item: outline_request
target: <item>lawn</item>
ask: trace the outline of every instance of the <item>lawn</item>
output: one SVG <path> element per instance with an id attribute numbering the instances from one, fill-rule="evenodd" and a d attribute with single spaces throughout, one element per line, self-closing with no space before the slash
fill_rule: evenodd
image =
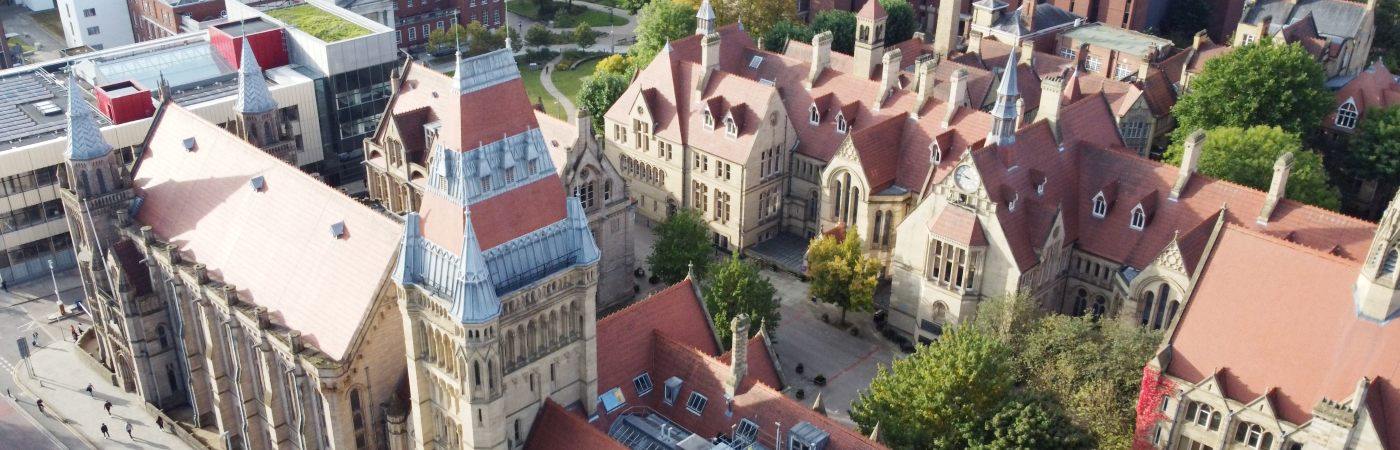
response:
<path id="1" fill-rule="evenodd" d="M 568 5 L 558 4 L 553 23 L 553 28 L 573 29 L 579 22 L 585 22 L 594 27 L 617 26 L 627 24 L 627 19 L 620 15 L 614 15 L 580 6 L 573 7 L 571 11 L 566 11 Z M 512 13 L 535 20 L 541 20 L 537 1 L 516 1 L 507 3 L 507 9 Z"/>
<path id="2" fill-rule="evenodd" d="M 567 120 L 566 114 L 559 102 L 548 93 L 541 83 L 540 78 L 541 74 L 539 70 L 532 70 L 526 65 L 520 65 L 519 68 L 522 76 L 522 80 L 525 87 L 531 104 L 535 104 L 536 102 L 543 101 L 544 109 L 547 114 L 562 120 Z"/>
<path id="3" fill-rule="evenodd" d="M 310 4 L 302 4 L 289 7 L 274 9 L 266 11 L 268 15 L 326 42 L 336 42 L 369 34 L 369 30 Z"/>
<path id="4" fill-rule="evenodd" d="M 39 13 L 34 13 L 30 16 L 43 27 L 56 37 L 60 41 L 64 41 L 65 35 L 57 9 L 51 10 Z"/>
<path id="5" fill-rule="evenodd" d="M 558 70 L 550 74 L 555 85 L 563 94 L 576 104 L 578 103 L 578 95 L 584 78 L 592 74 L 600 59 L 595 59 L 579 64 L 574 70 Z"/>

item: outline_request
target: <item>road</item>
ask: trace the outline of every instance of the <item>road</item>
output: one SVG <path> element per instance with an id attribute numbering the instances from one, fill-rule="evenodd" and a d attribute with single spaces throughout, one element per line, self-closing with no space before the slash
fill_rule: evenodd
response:
<path id="1" fill-rule="evenodd" d="M 70 318 L 53 325 L 48 324 L 48 316 L 57 313 L 50 280 L 40 279 L 22 286 L 11 286 L 11 292 L 0 292 L 0 390 L 10 394 L 0 399 L 0 449 L 66 449 L 95 448 L 79 437 L 69 425 L 51 414 L 41 413 L 35 405 L 35 397 L 18 383 L 19 377 L 28 377 L 28 370 L 20 357 L 16 340 L 22 338 L 33 339 L 34 334 L 38 333 L 40 346 L 31 350 L 35 352 L 55 351 L 45 348 L 48 344 L 64 340 L 68 325 L 74 323 Z M 62 294 L 68 307 L 81 296 L 80 290 L 70 289 Z"/>

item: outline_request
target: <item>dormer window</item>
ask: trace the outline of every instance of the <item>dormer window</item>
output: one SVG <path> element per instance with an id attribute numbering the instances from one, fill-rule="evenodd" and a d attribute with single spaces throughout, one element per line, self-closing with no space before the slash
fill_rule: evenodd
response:
<path id="1" fill-rule="evenodd" d="M 491 181 L 490 176 L 484 176 L 479 179 L 479 184 L 481 191 L 489 191 L 491 188 Z"/>
<path id="2" fill-rule="evenodd" d="M 1099 191 L 1093 199 L 1092 212 L 1093 216 L 1097 218 L 1101 218 L 1105 217 L 1107 210 L 1107 203 L 1103 193 Z"/>
<path id="3" fill-rule="evenodd" d="M 1354 99 L 1349 99 L 1337 109 L 1335 120 L 1336 126 L 1348 129 L 1353 129 L 1356 125 L 1359 115 Z"/>
<path id="4" fill-rule="evenodd" d="M 843 113 L 838 113 L 836 120 L 836 128 L 839 133 L 846 133 L 848 130 L 848 124 L 845 117 Z"/>
<path id="5" fill-rule="evenodd" d="M 707 129 L 712 130 L 715 128 L 715 122 L 713 116 L 708 110 L 703 112 L 703 119 L 704 125 Z"/>
<path id="6" fill-rule="evenodd" d="M 724 120 L 726 133 L 728 137 L 733 138 L 737 137 L 738 133 L 738 129 L 734 119 L 731 114 L 731 116 L 726 116 Z"/>
<path id="7" fill-rule="evenodd" d="M 1035 188 L 1037 195 L 1043 196 L 1048 179 L 1043 178 L 1035 184 Z"/>
<path id="8" fill-rule="evenodd" d="M 810 124 L 815 125 L 820 124 L 820 117 L 819 110 L 815 104 L 809 107 L 809 120 Z"/>
<path id="9" fill-rule="evenodd" d="M 1141 230 L 1145 227 L 1146 215 L 1144 209 L 1141 204 L 1134 206 L 1131 214 L 1130 223 L 1130 228 L 1137 230 Z"/>
<path id="10" fill-rule="evenodd" d="M 673 376 L 664 382 L 663 403 L 667 405 L 673 405 L 678 397 L 682 383 L 681 379 Z"/>
<path id="11" fill-rule="evenodd" d="M 1007 206 L 1010 211 L 1015 211 L 1019 198 L 1019 193 L 1012 193 L 1011 197 L 1007 200 Z"/>
<path id="12" fill-rule="evenodd" d="M 743 443 L 751 443 L 755 442 L 758 429 L 757 424 L 747 419 L 741 419 L 734 432 L 733 436 L 735 441 Z"/>
<path id="13" fill-rule="evenodd" d="M 941 163 L 941 149 L 936 141 L 929 144 L 929 160 L 931 164 L 936 165 Z"/>

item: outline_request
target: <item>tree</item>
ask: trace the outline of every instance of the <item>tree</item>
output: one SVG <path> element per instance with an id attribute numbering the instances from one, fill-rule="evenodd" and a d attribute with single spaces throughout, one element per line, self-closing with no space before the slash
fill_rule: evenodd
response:
<path id="1" fill-rule="evenodd" d="M 625 55 L 615 54 L 604 58 L 598 62 L 594 70 L 594 74 L 612 74 L 623 75 L 630 79 L 630 75 L 634 69 L 630 56 Z"/>
<path id="2" fill-rule="evenodd" d="M 1190 46 L 1196 33 L 1205 30 L 1209 25 L 1210 16 L 1212 12 L 1210 3 L 1206 0 L 1177 0 L 1172 7 L 1172 13 L 1164 16 L 1161 23 L 1161 34 L 1171 39 L 1179 48 L 1186 48 Z"/>
<path id="3" fill-rule="evenodd" d="M 855 228 L 846 230 L 844 240 L 823 234 L 810 243 L 807 256 L 808 274 L 811 279 L 809 287 L 810 295 L 840 308 L 842 312 L 839 323 L 846 324 L 846 314 L 849 310 L 864 311 L 873 308 L 873 296 L 882 265 L 876 259 L 865 255 L 862 241 Z"/>
<path id="4" fill-rule="evenodd" d="M 833 32 L 832 50 L 850 55 L 854 49 L 856 19 L 854 14 L 848 11 L 840 10 L 827 10 L 818 13 L 812 21 L 811 28 L 813 34 L 818 34 L 824 31 L 829 31 Z"/>
<path id="5" fill-rule="evenodd" d="M 580 49 L 586 49 L 596 44 L 599 32 L 594 31 L 588 23 L 584 22 L 580 22 L 573 32 L 574 41 Z"/>
<path id="6" fill-rule="evenodd" d="M 710 261 L 711 251 L 708 239 L 708 227 L 699 212 L 687 209 L 672 215 L 656 227 L 656 239 L 653 250 L 647 261 L 652 273 L 668 284 L 679 282 L 686 277 L 688 271 L 693 269 L 695 276 L 703 279 Z"/>
<path id="7" fill-rule="evenodd" d="M 595 134 L 602 137 L 603 133 L 604 116 L 614 103 L 627 89 L 630 77 L 625 74 L 600 73 L 596 72 L 583 80 L 577 99 L 580 107 L 586 108 L 590 113 Z"/>
<path id="8" fill-rule="evenodd" d="M 1092 439 L 1081 429 L 1070 421 L 1064 414 L 1062 409 L 1051 400 L 1036 396 L 1014 398 L 1007 402 L 987 421 L 977 442 L 969 447 L 980 450 L 1087 449 L 1095 448 Z"/>
<path id="9" fill-rule="evenodd" d="M 544 25 L 537 23 L 528 28 L 525 35 L 525 40 L 527 45 L 537 47 L 545 47 L 551 45 L 553 41 L 553 35 Z"/>
<path id="10" fill-rule="evenodd" d="M 885 41 L 888 44 L 898 43 L 910 39 L 917 28 L 916 15 L 913 8 L 907 0 L 879 0 L 881 5 L 886 11 L 887 15 Z"/>
<path id="11" fill-rule="evenodd" d="M 472 21 L 463 28 L 461 41 L 464 46 L 468 56 L 475 56 L 504 48 L 506 36 L 506 32 L 502 30 L 493 31 L 488 29 L 478 21 Z"/>
<path id="12" fill-rule="evenodd" d="M 554 17 L 556 6 L 554 0 L 532 0 L 532 2 L 536 4 L 538 14 L 537 18 L 541 20 L 548 20 Z"/>
<path id="13" fill-rule="evenodd" d="M 786 48 L 789 41 L 794 40 L 805 42 L 810 42 L 813 36 L 812 30 L 804 24 L 794 22 L 785 20 L 777 23 L 762 35 L 761 42 L 764 49 L 773 52 L 783 52 Z"/>
<path id="14" fill-rule="evenodd" d="M 1242 46 L 1231 52 L 1207 62 L 1205 70 L 1191 82 L 1190 87 L 1174 106 L 1172 112 L 1177 124 L 1174 142 L 1182 142 L 1192 130 L 1224 126 L 1247 128 L 1258 125 L 1278 126 L 1291 133 L 1306 133 L 1317 128 L 1321 120 L 1332 108 L 1335 99 L 1324 87 L 1325 77 L 1323 67 L 1298 44 L 1276 45 L 1268 38 L 1258 43 Z"/>
<path id="15" fill-rule="evenodd" d="M 714 8 L 717 16 L 717 24 L 727 24 L 741 21 L 746 31 L 750 32 L 752 36 L 762 36 L 779 22 L 796 20 L 796 2 L 788 0 L 712 0 L 711 4 Z"/>
<path id="16" fill-rule="evenodd" d="M 1375 8 L 1374 28 L 1375 32 L 1372 44 L 1370 59 L 1383 58 L 1385 63 L 1390 67 L 1396 67 L 1400 62 L 1400 2 L 1393 0 L 1377 0 Z"/>
<path id="17" fill-rule="evenodd" d="M 921 346 L 909 357 L 894 361 L 890 367 L 880 367 L 869 388 L 859 394 L 851 409 L 851 417 L 865 434 L 876 425 L 880 424 L 882 441 L 893 448 L 965 448 L 982 433 L 983 425 L 1012 394 L 1016 379 L 1011 350 L 999 341 L 973 327 L 953 329 L 932 344 Z"/>
<path id="18" fill-rule="evenodd" d="M 986 299 L 978 306 L 976 315 L 972 322 L 973 326 L 1013 348 L 1019 348 L 1021 339 L 1034 325 L 1036 319 L 1039 315 L 1039 308 L 1033 297 L 1023 291 L 1015 293 Z"/>
<path id="19" fill-rule="evenodd" d="M 751 322 L 750 337 L 758 332 L 761 324 L 765 324 L 770 333 L 780 321 L 779 302 L 774 296 L 776 291 L 769 280 L 762 276 L 755 266 L 739 259 L 736 253 L 725 262 L 713 268 L 706 280 L 704 292 L 704 300 L 713 320 L 722 345 L 727 347 L 731 341 L 732 330 L 728 325 L 732 319 L 740 314 L 746 314 Z"/>
<path id="20" fill-rule="evenodd" d="M 629 49 L 629 53 L 632 57 L 634 64 L 639 70 L 646 67 L 667 42 L 685 37 L 693 33 L 696 27 L 696 8 L 680 0 L 652 0 L 641 9 L 635 33 L 636 41 Z"/>
<path id="21" fill-rule="evenodd" d="M 1361 179 L 1374 180 L 1400 180 L 1400 105 L 1382 109 L 1371 109 L 1366 112 L 1365 120 L 1360 122 L 1358 132 L 1351 139 L 1347 164 L 1347 172 Z"/>
<path id="22" fill-rule="evenodd" d="M 630 13 L 635 14 L 651 1 L 649 0 L 616 0 L 617 7 L 626 10 Z"/>
<path id="23" fill-rule="evenodd" d="M 1274 164 L 1278 156 L 1286 152 L 1293 152 L 1294 159 L 1285 194 L 1288 198 L 1336 211 L 1340 206 L 1340 192 L 1330 184 L 1320 156 L 1303 148 L 1301 139 L 1297 133 L 1287 132 L 1277 126 L 1256 126 L 1246 129 L 1228 126 L 1209 130 L 1202 145 L 1198 170 L 1202 174 L 1231 181 L 1262 190 L 1267 190 L 1271 183 Z M 1164 159 L 1174 164 L 1180 164 L 1183 149 L 1181 143 L 1174 143 L 1164 155 Z"/>

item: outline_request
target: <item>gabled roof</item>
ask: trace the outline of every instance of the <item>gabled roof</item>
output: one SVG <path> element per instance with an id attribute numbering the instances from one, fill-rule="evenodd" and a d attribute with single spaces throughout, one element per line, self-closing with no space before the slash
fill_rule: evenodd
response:
<path id="1" fill-rule="evenodd" d="M 1400 105 L 1400 80 L 1386 66 L 1382 61 L 1378 60 L 1359 73 L 1340 89 L 1334 93 L 1337 109 L 1350 100 L 1355 103 L 1358 115 L 1358 123 L 1366 117 L 1370 109 Z M 1352 130 L 1340 128 L 1336 124 L 1336 108 L 1334 108 L 1324 121 L 1325 126 L 1349 132 Z"/>
<path id="2" fill-rule="evenodd" d="M 1272 27 L 1282 27 L 1310 16 L 1315 20 L 1319 33 L 1340 39 L 1358 38 L 1361 32 L 1366 9 L 1366 3 L 1341 0 L 1260 0 L 1245 12 L 1241 22 L 1256 25 L 1269 18 Z"/>
<path id="3" fill-rule="evenodd" d="M 931 234 L 965 246 L 974 247 L 985 246 L 987 242 L 979 219 L 970 211 L 955 205 L 948 205 L 929 224 L 928 230 Z"/>
<path id="4" fill-rule="evenodd" d="M 206 265 L 211 278 L 235 285 L 240 299 L 267 308 L 274 322 L 301 332 L 304 340 L 337 361 L 343 358 L 392 266 L 401 234 L 400 225 L 306 174 L 234 136 L 178 105 L 166 104 L 153 126 L 133 177 L 137 193 L 144 199 L 135 220 L 151 227 L 156 235 L 178 246 L 183 257 Z M 249 184 L 252 177 L 263 177 L 264 189 L 254 190 Z M 333 224 L 343 223 L 345 233 L 337 238 L 330 230 Z M 197 144 L 193 151 L 187 150 L 182 142 L 192 138 Z"/>
<path id="5" fill-rule="evenodd" d="M 857 17 L 868 19 L 878 19 L 887 17 L 887 14 L 885 10 L 878 0 L 866 0 L 864 4 L 857 14 Z"/>
<path id="6" fill-rule="evenodd" d="M 628 448 L 589 424 L 581 412 L 569 411 L 547 396 L 534 421 L 524 446 L 528 450 L 553 450 L 571 448 L 598 450 L 628 450 Z"/>

